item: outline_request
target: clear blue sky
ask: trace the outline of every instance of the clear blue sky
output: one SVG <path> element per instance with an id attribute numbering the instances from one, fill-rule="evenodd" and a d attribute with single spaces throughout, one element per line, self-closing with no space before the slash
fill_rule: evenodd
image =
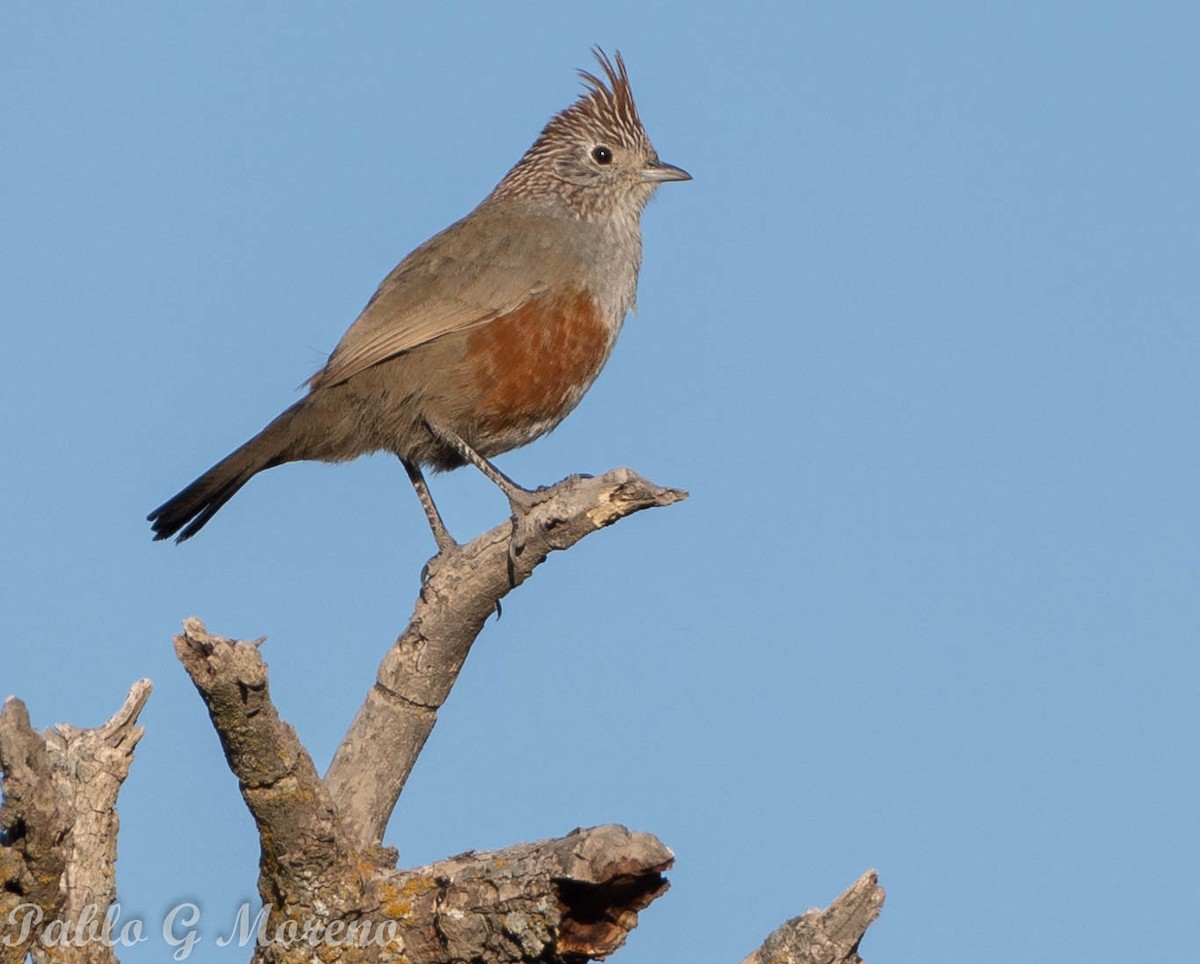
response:
<path id="1" fill-rule="evenodd" d="M 0 532 L 0 690 L 25 698 L 36 723 L 99 724 L 139 676 L 155 681 L 145 737 L 121 798 L 120 897 L 127 914 L 153 919 L 181 899 L 200 902 L 210 938 L 256 890 L 256 838 L 201 704 L 170 651 L 182 617 L 200 614 L 215 633 L 267 637 L 274 699 L 324 767 L 409 610 L 432 540 L 400 465 L 382 456 L 343 466 L 287 466 L 255 479 L 191 544 L 151 544 L 145 514 L 289 404 L 395 261 L 486 195 L 555 111 L 572 101 L 592 43 L 624 51 L 644 120 L 661 155 L 696 178 L 664 189 L 646 214 L 641 302 L 599 383 L 556 434 L 500 462 L 529 485 L 624 464 L 693 494 L 687 504 L 633 518 L 550 561 L 486 628 L 398 807 L 388 835 L 408 865 L 612 821 L 655 832 L 678 853 L 670 892 L 646 913 L 619 961 L 737 961 L 785 918 L 829 901 L 868 867 L 878 867 L 889 903 L 861 949 L 869 961 L 1117 961 L 1191 942 L 1200 904 L 1196 743 L 1200 712 L 1200 414 L 1199 13 L 1187 3 L 646 4 L 616 1 L 599 5 L 203 4 L 6 4 L 0 15 L 0 268 L 5 366 L 0 395 L 5 454 Z M 474 472 L 432 481 L 452 531 L 466 539 L 503 519 L 504 500 Z M 129 963 L 165 959 L 158 940 L 123 955 Z M 206 940 L 192 961 L 243 960 Z"/>

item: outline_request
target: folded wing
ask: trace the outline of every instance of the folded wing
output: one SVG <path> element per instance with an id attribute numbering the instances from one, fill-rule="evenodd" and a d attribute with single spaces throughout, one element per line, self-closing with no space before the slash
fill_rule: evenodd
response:
<path id="1" fill-rule="evenodd" d="M 323 369 L 308 381 L 312 390 L 332 386 L 392 357 L 447 334 L 468 329 L 514 311 L 549 288 L 545 274 L 553 269 L 556 256 L 552 251 L 531 252 L 521 234 L 475 218 L 470 223 L 458 222 L 417 249 L 390 273 L 336 347 Z"/>

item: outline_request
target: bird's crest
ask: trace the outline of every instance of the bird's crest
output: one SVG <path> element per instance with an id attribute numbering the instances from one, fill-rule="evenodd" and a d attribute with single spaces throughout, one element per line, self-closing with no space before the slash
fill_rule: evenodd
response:
<path id="1" fill-rule="evenodd" d="M 633 164 L 656 157 L 638 114 L 625 64 L 619 52 L 612 59 L 598 47 L 592 49 L 600 68 L 599 72 L 579 71 L 585 89 L 575 102 L 552 117 L 522 158 L 495 188 L 492 198 L 542 198 L 569 205 L 579 216 L 616 213 L 628 205 L 635 218 L 653 191 L 653 181 L 640 179 Z M 625 178 L 604 178 L 589 155 L 593 147 L 628 150 L 630 161 L 625 168 L 614 166 L 613 173 L 625 172 Z"/>
<path id="2" fill-rule="evenodd" d="M 583 131 L 593 136 L 615 138 L 628 147 L 640 147 L 647 144 L 647 137 L 638 114 L 624 61 L 618 51 L 612 60 L 597 46 L 593 51 L 604 77 L 585 70 L 578 71 L 586 89 L 575 103 L 558 113 L 547 123 L 531 153 L 540 153 L 539 148 L 576 138 Z"/>
<path id="3" fill-rule="evenodd" d="M 625 132 L 631 138 L 644 137 L 644 130 L 637 111 L 624 61 L 619 51 L 615 55 L 615 64 L 600 47 L 594 47 L 593 53 L 604 73 L 605 80 L 588 71 L 580 70 L 579 74 L 587 91 L 574 106 L 563 113 L 577 110 L 595 115 L 608 127 Z"/>

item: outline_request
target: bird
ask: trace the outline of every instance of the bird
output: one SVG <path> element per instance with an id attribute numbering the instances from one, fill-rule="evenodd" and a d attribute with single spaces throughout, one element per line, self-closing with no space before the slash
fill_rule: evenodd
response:
<path id="1" fill-rule="evenodd" d="M 552 117 L 524 155 L 471 212 L 412 251 L 386 277 L 320 369 L 307 382 L 306 396 L 148 516 L 155 539 L 191 539 L 254 475 L 282 464 L 305 460 L 341 462 L 379 451 L 394 453 L 401 460 L 427 518 L 440 554 L 458 545 L 443 522 L 421 468 L 444 471 L 472 463 L 505 492 L 515 519 L 537 505 L 545 489 L 524 489 L 493 465 L 490 458 L 531 442 L 552 430 L 574 409 L 608 360 L 627 313 L 634 308 L 642 258 L 641 215 L 658 186 L 692 179 L 685 169 L 661 162 L 641 122 L 620 51 L 612 59 L 599 47 L 592 49 L 602 74 L 579 70 L 584 89 L 575 102 Z"/>

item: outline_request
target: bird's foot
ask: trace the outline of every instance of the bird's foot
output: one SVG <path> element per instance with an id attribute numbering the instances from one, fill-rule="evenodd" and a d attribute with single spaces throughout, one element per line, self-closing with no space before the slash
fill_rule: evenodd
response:
<path id="1" fill-rule="evenodd" d="M 462 549 L 462 545 L 451 538 L 447 540 L 438 539 L 439 545 L 437 553 L 428 559 L 422 567 L 420 574 L 421 593 L 423 599 L 425 588 L 438 569 L 444 565 L 449 564 Z"/>
<path id="2" fill-rule="evenodd" d="M 515 586 L 515 575 L 520 557 L 525 550 L 528 531 L 526 519 L 530 512 L 574 485 L 593 476 L 585 474 L 573 474 L 550 486 L 540 486 L 535 489 L 525 489 L 508 480 L 510 484 L 503 487 L 510 504 L 512 526 L 508 548 L 508 566 L 510 581 Z"/>
<path id="3" fill-rule="evenodd" d="M 590 474 L 571 474 L 553 485 L 545 486 L 540 486 L 535 489 L 528 489 L 515 485 L 503 488 L 508 499 L 514 517 L 519 517 L 529 513 L 537 506 L 547 501 L 564 489 L 579 482 L 593 478 Z"/>

